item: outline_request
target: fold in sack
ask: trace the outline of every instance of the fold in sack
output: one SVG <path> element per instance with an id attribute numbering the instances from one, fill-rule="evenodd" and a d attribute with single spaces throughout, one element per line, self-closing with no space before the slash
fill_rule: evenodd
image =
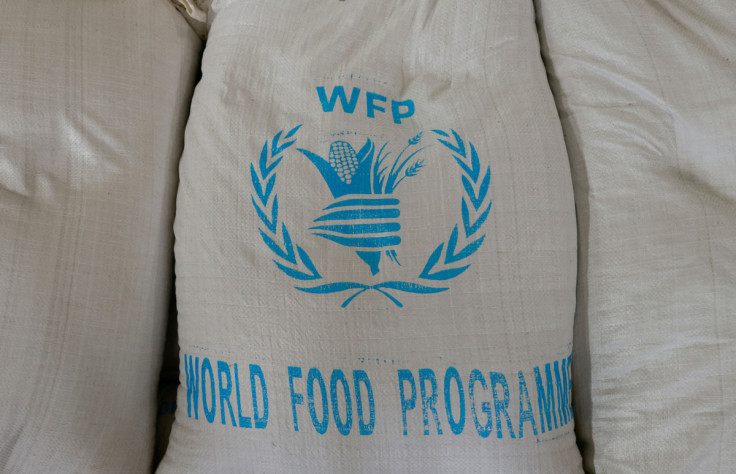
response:
<path id="1" fill-rule="evenodd" d="M 544 54 L 565 131 L 574 181 L 580 238 L 580 259 L 574 357 L 575 415 L 586 468 L 592 472 L 732 472 L 736 463 L 736 319 L 736 122 L 736 13 L 731 2 L 595 2 L 570 0 L 561 2 L 537 2 Z"/>
<path id="2" fill-rule="evenodd" d="M 62 0 L 51 2 L 4 2 L 0 22 L 0 352 L 0 472 L 144 472 L 151 469 L 156 409 L 156 383 L 160 369 L 172 268 L 172 226 L 178 162 L 186 116 L 202 45 L 178 13 L 165 1 L 92 2 L 81 0 Z"/>

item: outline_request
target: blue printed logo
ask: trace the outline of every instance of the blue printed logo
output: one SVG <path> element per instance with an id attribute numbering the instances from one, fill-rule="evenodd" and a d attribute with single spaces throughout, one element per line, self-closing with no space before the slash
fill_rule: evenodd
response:
<path id="1" fill-rule="evenodd" d="M 336 201 L 325 208 L 326 213 L 315 219 L 314 234 L 347 247 L 355 248 L 357 256 L 368 265 L 372 274 L 376 276 L 380 272 L 379 264 L 383 253 L 400 266 L 395 248 L 401 243 L 399 218 L 400 212 L 398 199 L 389 197 L 403 180 L 417 175 L 424 165 L 423 161 L 414 157 L 425 147 L 418 147 L 423 133 L 419 133 L 409 141 L 389 166 L 383 163 L 390 160 L 391 153 L 386 150 L 387 142 L 376 153 L 374 144 L 369 138 L 357 153 L 350 143 L 340 140 L 331 143 L 327 160 L 306 149 L 297 149 L 318 168 Z"/>
<path id="2" fill-rule="evenodd" d="M 280 220 L 278 196 L 275 190 L 278 168 L 286 151 L 295 144 L 300 125 L 285 133 L 281 131 L 265 142 L 258 163 L 252 163 L 250 169 L 254 191 L 252 202 L 262 224 L 259 229 L 263 242 L 273 252 L 275 266 L 287 276 L 300 282 L 294 287 L 299 291 L 315 294 L 351 292 L 341 307 L 347 307 L 357 296 L 370 291 L 378 291 L 400 308 L 399 293 L 430 294 L 449 290 L 442 283 L 457 277 L 470 267 L 469 258 L 482 246 L 485 236 L 480 230 L 487 219 L 492 203 L 489 194 L 491 173 L 489 165 L 482 169 L 477 152 L 472 142 L 466 141 L 455 131 L 431 130 L 432 136 L 459 168 L 461 175 L 459 221 L 450 232 L 448 239 L 437 246 L 413 281 L 384 281 L 374 284 L 349 281 L 332 281 L 322 275 L 305 249 L 292 241 L 286 223 Z M 333 200 L 324 207 L 309 229 L 313 235 L 354 250 L 357 257 L 365 263 L 372 276 L 378 278 L 384 264 L 400 265 L 400 200 L 393 194 L 400 184 L 419 175 L 426 164 L 419 153 L 430 145 L 422 131 L 405 142 L 399 153 L 394 155 L 388 142 L 378 147 L 368 138 L 357 152 L 352 144 L 343 140 L 332 141 L 326 159 L 313 151 L 301 148 L 295 149 L 314 165 L 331 192 Z"/>

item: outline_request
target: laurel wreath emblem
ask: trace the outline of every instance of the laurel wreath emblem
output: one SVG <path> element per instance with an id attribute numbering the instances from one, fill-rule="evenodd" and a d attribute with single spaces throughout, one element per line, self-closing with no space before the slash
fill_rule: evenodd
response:
<path id="1" fill-rule="evenodd" d="M 455 278 L 467 270 L 471 265 L 465 261 L 482 246 L 486 234 L 478 235 L 491 210 L 492 201 L 489 196 L 491 171 L 489 166 L 482 170 L 476 149 L 471 141 L 465 142 L 456 131 L 451 129 L 449 133 L 442 130 L 432 130 L 440 144 L 447 149 L 461 170 L 461 179 L 464 192 L 461 198 L 461 224 L 455 225 L 447 241 L 439 244 L 431 254 L 417 278 L 435 284 Z M 259 230 L 262 240 L 275 256 L 273 261 L 277 268 L 292 279 L 304 282 L 325 281 L 305 249 L 293 242 L 285 223 L 279 219 L 279 208 L 278 197 L 275 191 L 277 168 L 283 159 L 283 155 L 296 141 L 295 135 L 302 125 L 298 125 L 284 134 L 283 130 L 275 134 L 270 141 L 265 140 L 257 165 L 251 162 L 250 171 L 254 192 L 251 196 L 253 205 L 262 224 Z M 368 291 L 378 291 L 399 307 L 404 306 L 390 291 L 424 294 L 439 293 L 450 288 L 404 281 L 386 281 L 372 285 L 356 282 L 341 281 L 325 283 L 314 286 L 294 286 L 299 291 L 315 294 L 327 294 L 355 290 L 341 305 L 344 309 L 358 296 Z"/>

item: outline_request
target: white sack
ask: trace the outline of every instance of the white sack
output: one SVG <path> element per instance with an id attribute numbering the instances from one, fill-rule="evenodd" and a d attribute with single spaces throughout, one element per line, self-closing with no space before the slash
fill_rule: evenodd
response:
<path id="1" fill-rule="evenodd" d="M 175 9 L 166 1 L 95 2 L 83 0 L 61 0 L 50 2 L 4 2 L 0 19 L 0 362 L 0 472 L 142 472 L 150 469 L 153 447 L 157 384 L 171 282 L 173 205 L 177 180 L 176 169 L 201 43 Z"/>
<path id="2" fill-rule="evenodd" d="M 569 368 L 575 296 L 576 240 L 572 186 L 560 128 L 539 51 L 531 4 L 511 0 L 429 4 L 397 1 L 335 2 L 269 1 L 215 2 L 203 65 L 187 128 L 175 224 L 181 372 L 177 417 L 160 472 L 574 472 L 581 467 L 571 420 Z"/>
<path id="3" fill-rule="evenodd" d="M 567 1 L 538 3 L 545 53 L 565 132 L 574 180 L 581 242 L 574 365 L 576 419 L 587 468 L 601 472 L 694 473 L 732 472 L 736 463 L 736 214 L 736 10 L 732 1 Z"/>

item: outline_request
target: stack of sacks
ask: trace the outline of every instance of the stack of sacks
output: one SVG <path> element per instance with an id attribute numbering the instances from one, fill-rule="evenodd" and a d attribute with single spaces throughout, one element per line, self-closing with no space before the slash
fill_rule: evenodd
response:
<path id="1" fill-rule="evenodd" d="M 575 472 L 581 469 L 570 405 L 570 370 L 576 274 L 576 231 L 571 178 L 560 126 L 541 60 L 531 4 L 510 0 L 439 3 L 244 0 L 213 2 L 207 47 L 187 129 L 175 223 L 181 380 L 177 417 L 160 472 L 326 472 L 395 471 Z"/>
<path id="2" fill-rule="evenodd" d="M 142 472 L 150 469 L 153 450 L 157 378 L 160 367 L 171 277 L 173 236 L 172 229 L 177 166 L 187 111 L 202 43 L 177 11 L 166 1 L 91 2 L 84 0 L 60 0 L 52 2 L 4 2 L 0 28 L 0 340 L 0 472 Z"/>
<path id="3" fill-rule="evenodd" d="M 566 137 L 573 175 L 580 230 L 580 260 L 574 367 L 576 417 L 587 470 L 602 472 L 731 472 L 736 464 L 736 322 L 733 315 L 736 307 L 736 9 L 731 1 L 692 2 L 688 0 L 636 2 L 566 0 L 562 2 L 538 2 L 542 42 Z"/>

